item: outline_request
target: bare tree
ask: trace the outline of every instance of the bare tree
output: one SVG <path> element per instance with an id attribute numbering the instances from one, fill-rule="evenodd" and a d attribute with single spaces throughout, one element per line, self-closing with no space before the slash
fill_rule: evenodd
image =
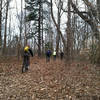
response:
<path id="1" fill-rule="evenodd" d="M 39 12 L 38 25 L 38 56 L 41 56 L 41 0 L 39 0 Z"/>
<path id="2" fill-rule="evenodd" d="M 97 3 L 98 15 L 100 21 L 100 0 L 97 0 Z"/>
<path id="3" fill-rule="evenodd" d="M 76 6 L 72 1 L 72 0 L 71 1 L 71 5 L 75 12 L 87 23 L 88 23 L 93 31 L 94 35 L 98 40 L 99 38 L 99 30 L 98 29 L 96 19 L 95 21 L 93 17 L 90 16 L 92 16 L 96 17 L 97 13 L 96 15 L 97 11 L 95 11 L 95 9 L 92 5 L 91 7 L 91 2 L 90 4 L 88 0 L 86 1 L 87 0 L 83 0 L 87 2 L 85 2 L 86 4 L 86 5 L 90 7 L 90 8 L 89 12 L 86 12 L 87 15 L 84 15 L 84 13 L 80 11 L 79 10 Z"/>
<path id="4" fill-rule="evenodd" d="M 7 53 L 6 52 L 6 45 L 7 33 L 7 25 L 8 13 L 9 1 L 10 0 L 7 0 L 6 11 L 6 15 L 5 24 L 5 28 L 4 37 L 4 41 L 3 50 L 3 54 Z"/>
<path id="5" fill-rule="evenodd" d="M 26 25 L 26 21 L 25 23 L 25 33 L 24 31 L 25 35 L 24 40 L 24 45 L 27 45 L 27 31 L 26 27 L 27 29 Z M 26 17 L 26 8 L 25 10 L 25 19 Z M 25 9 L 26 7 L 26 1 L 25 3 Z"/>
<path id="6" fill-rule="evenodd" d="M 60 35 L 65 48 L 66 48 L 66 40 L 65 40 L 63 35 L 62 34 L 61 30 L 59 29 L 58 25 L 55 20 L 53 13 L 53 9 L 52 0 L 51 1 L 51 16 L 54 23 L 56 27 L 58 32 Z"/>
<path id="7" fill-rule="evenodd" d="M 58 0 L 57 9 L 58 9 L 57 16 L 57 23 L 60 30 L 61 17 L 61 14 L 62 2 L 61 0 Z M 57 33 L 56 40 L 56 52 L 58 56 L 59 46 L 60 42 L 61 38 L 60 40 L 60 35 L 61 34 Z M 59 31 L 58 30 L 58 32 L 59 32 Z"/>
<path id="8" fill-rule="evenodd" d="M 2 45 L 2 38 L 1 33 L 2 27 L 1 29 L 2 25 L 2 0 L 0 2 L 0 49 Z"/>
<path id="9" fill-rule="evenodd" d="M 22 35 L 22 26 L 23 14 L 23 10 L 22 12 L 23 8 L 23 0 L 21 0 L 21 13 L 20 26 L 20 41 L 21 43 Z"/>
<path id="10" fill-rule="evenodd" d="M 44 45 L 43 34 L 44 36 L 43 31 L 43 4 L 42 2 L 41 12 L 42 14 L 41 15 L 42 19 L 41 17 L 42 23 L 42 34 L 41 38 L 42 46 L 42 54 L 44 51 Z"/>
<path id="11" fill-rule="evenodd" d="M 8 33 L 9 31 L 8 36 L 8 46 L 11 47 L 10 43 L 11 39 L 11 14 L 9 14 L 9 29 Z"/>
<path id="12" fill-rule="evenodd" d="M 73 50 L 72 44 L 73 42 L 71 28 L 71 4 L 70 6 L 71 2 L 72 1 L 68 0 L 68 15 L 67 28 L 66 33 L 67 31 L 67 48 L 66 53 L 67 57 L 66 55 L 67 59 L 67 60 L 71 60 L 72 56 L 72 48 Z"/>

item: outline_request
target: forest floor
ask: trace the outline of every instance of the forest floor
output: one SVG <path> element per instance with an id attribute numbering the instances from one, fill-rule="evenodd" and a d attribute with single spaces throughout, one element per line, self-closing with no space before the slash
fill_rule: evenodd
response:
<path id="1" fill-rule="evenodd" d="M 89 62 L 75 61 L 74 61 L 70 64 L 65 64 L 65 62 L 58 59 L 55 61 L 51 60 L 50 62 L 46 63 L 46 60 L 43 58 L 40 59 L 36 57 L 33 57 L 31 60 L 31 65 L 28 71 L 29 72 L 22 73 L 24 74 L 21 73 L 22 61 L 18 62 L 16 59 L 0 60 L 0 100 L 100 100 L 100 66 L 93 65 L 88 63 Z"/>

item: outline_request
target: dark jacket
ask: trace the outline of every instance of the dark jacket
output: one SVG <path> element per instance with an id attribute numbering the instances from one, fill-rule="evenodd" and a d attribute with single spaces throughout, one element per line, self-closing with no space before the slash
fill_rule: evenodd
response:
<path id="1" fill-rule="evenodd" d="M 24 51 L 24 55 L 23 58 L 24 56 L 23 63 L 24 65 L 29 66 L 30 64 L 30 54 L 33 58 L 33 53 L 31 49 L 27 50 L 29 51 Z"/>
<path id="2" fill-rule="evenodd" d="M 49 49 L 46 53 L 46 56 L 49 57 L 50 57 L 52 53 L 51 52 Z"/>

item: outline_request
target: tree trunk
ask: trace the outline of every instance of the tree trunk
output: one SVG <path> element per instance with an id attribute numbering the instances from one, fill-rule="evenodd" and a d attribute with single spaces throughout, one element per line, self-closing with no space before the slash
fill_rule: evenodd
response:
<path id="1" fill-rule="evenodd" d="M 91 29 L 92 30 L 94 34 L 92 34 L 96 37 L 95 38 L 99 40 L 100 36 L 99 37 L 99 32 L 96 21 L 93 20 L 93 18 L 89 18 L 92 16 L 87 16 L 80 12 L 78 8 L 76 6 L 72 1 L 72 0 L 71 1 L 71 5 L 72 7 L 79 16 L 86 22 L 90 25 Z M 87 13 L 87 15 L 88 15 L 88 14 Z"/>
<path id="2" fill-rule="evenodd" d="M 64 44 L 64 48 L 66 48 L 66 41 L 63 36 L 62 33 L 59 28 L 57 24 L 53 15 L 53 9 L 52 4 L 52 0 L 51 1 L 51 16 L 54 23 L 57 29 L 57 30 L 61 37 L 63 44 Z"/>
<path id="3" fill-rule="evenodd" d="M 60 19 L 61 15 L 60 17 L 61 9 L 61 0 L 59 0 L 58 7 L 58 17 L 57 15 L 58 19 L 58 26 L 60 30 Z M 57 33 L 56 40 L 56 52 L 58 57 L 59 46 L 60 42 L 59 44 L 60 40 L 60 35 L 61 34 Z M 58 32 L 59 32 L 59 31 L 58 30 Z"/>
<path id="4" fill-rule="evenodd" d="M 11 14 L 9 12 L 9 29 L 8 33 L 9 31 L 8 36 L 8 46 L 7 53 L 10 54 L 11 50 L 10 52 L 11 48 L 11 44 L 10 46 L 11 38 Z"/>
<path id="5" fill-rule="evenodd" d="M 40 58 L 41 54 L 41 24 L 40 26 L 41 22 L 41 0 L 39 0 L 39 13 L 38 26 L 39 24 L 38 29 L 38 55 Z"/>
<path id="6" fill-rule="evenodd" d="M 25 33 L 24 31 L 25 35 L 24 42 L 24 46 L 27 45 L 27 31 L 26 26 L 26 22 L 24 22 L 25 24 Z M 25 19 L 26 17 L 26 8 L 25 10 Z M 25 9 L 26 7 L 26 1 L 25 3 Z"/>
<path id="7" fill-rule="evenodd" d="M 2 46 L 2 37 L 1 33 L 2 27 L 2 0 L 0 2 L 0 49 Z"/>
<path id="8" fill-rule="evenodd" d="M 98 15 L 100 21 L 100 0 L 97 0 L 97 3 Z"/>
<path id="9" fill-rule="evenodd" d="M 43 34 L 43 3 L 42 5 L 42 53 L 44 53 L 44 45 Z"/>
<path id="10" fill-rule="evenodd" d="M 6 16 L 5 23 L 5 27 L 4 38 L 4 42 L 3 51 L 3 55 L 7 54 L 6 53 L 6 45 L 7 33 L 7 25 L 8 13 L 9 1 L 7 1 L 6 12 Z"/>
<path id="11" fill-rule="evenodd" d="M 23 10 L 22 12 L 23 6 L 23 0 L 21 0 L 21 12 L 20 25 L 20 36 L 18 40 L 17 49 L 18 50 L 17 53 L 18 60 L 20 60 L 21 54 L 21 46 L 22 42 L 21 44 L 22 36 L 22 28 L 23 30 L 22 26 L 23 14 Z"/>
<path id="12" fill-rule="evenodd" d="M 21 13 L 20 26 L 20 42 L 21 44 L 22 35 L 21 37 L 22 31 L 22 25 L 23 13 L 22 9 L 23 5 L 23 0 L 21 0 Z"/>
<path id="13" fill-rule="evenodd" d="M 68 15 L 67 28 L 67 32 L 66 30 L 67 34 L 67 44 L 66 57 L 67 61 L 70 60 L 71 60 L 72 56 L 72 41 L 73 43 L 72 38 L 71 25 L 71 15 L 70 8 L 71 10 L 70 5 L 70 0 L 68 0 Z"/>

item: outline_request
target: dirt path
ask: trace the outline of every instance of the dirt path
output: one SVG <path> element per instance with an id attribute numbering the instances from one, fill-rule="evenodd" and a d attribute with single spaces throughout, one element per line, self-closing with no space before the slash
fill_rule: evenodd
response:
<path id="1" fill-rule="evenodd" d="M 22 74 L 21 71 L 21 63 L 16 62 L 12 62 L 0 63 L 0 100 L 100 100 L 100 67 L 93 66 L 93 65 L 81 62 L 73 62 L 72 64 L 68 65 L 58 59 L 57 61 L 53 61 L 46 63 L 44 59 L 33 58 L 31 61 L 31 65 L 29 71 L 25 73 Z"/>

